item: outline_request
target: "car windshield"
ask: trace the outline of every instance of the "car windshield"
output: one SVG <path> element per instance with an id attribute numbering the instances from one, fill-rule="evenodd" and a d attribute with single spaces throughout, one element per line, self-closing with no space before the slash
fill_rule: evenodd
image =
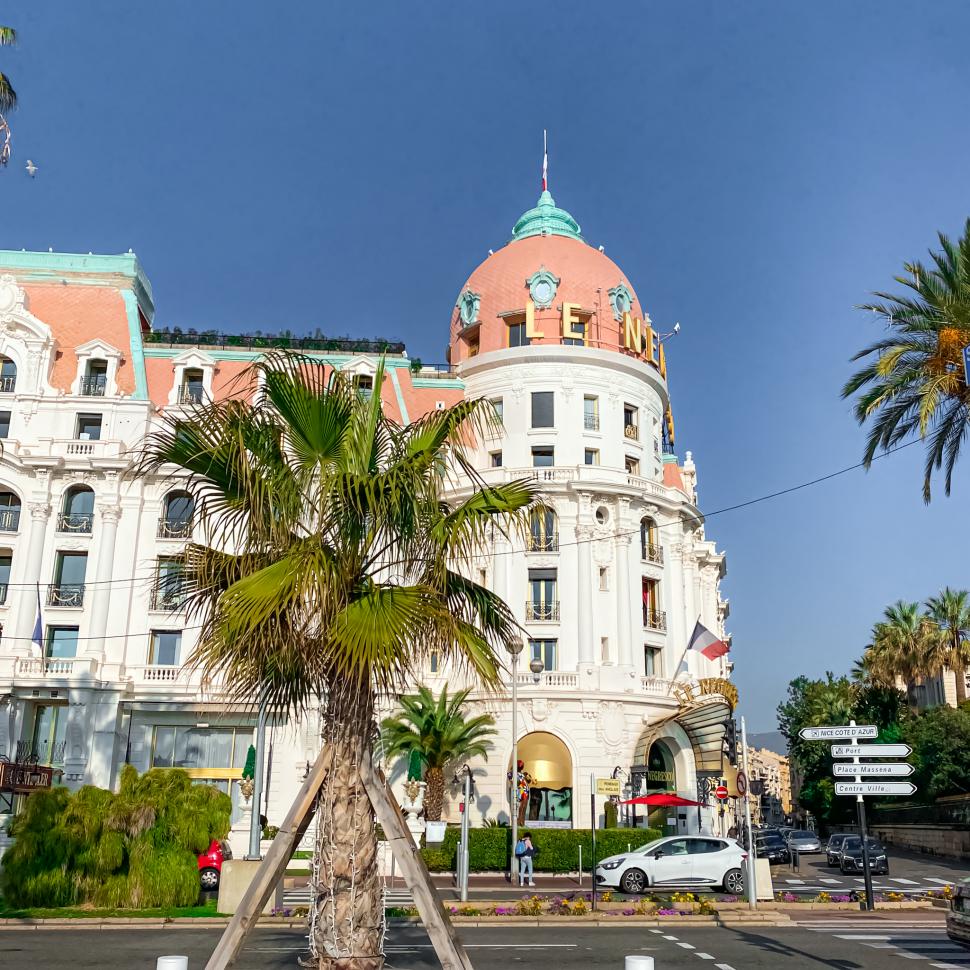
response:
<path id="1" fill-rule="evenodd" d="M 817 840 L 817 834 L 810 831 L 800 830 L 802 831 L 793 831 L 790 835 L 790 839 L 801 840 Z"/>
<path id="2" fill-rule="evenodd" d="M 784 846 L 784 841 L 780 836 L 774 835 L 759 836 L 757 840 L 759 846 L 771 847 L 778 846 Z"/>
<path id="3" fill-rule="evenodd" d="M 847 838 L 844 845 L 846 851 L 861 851 L 861 838 L 857 836 Z M 867 848 L 871 851 L 884 851 L 883 845 L 873 838 L 867 838 Z"/>
<path id="4" fill-rule="evenodd" d="M 667 839 L 659 839 L 648 843 L 636 850 L 639 854 L 649 854 L 653 852 L 664 843 Z"/>

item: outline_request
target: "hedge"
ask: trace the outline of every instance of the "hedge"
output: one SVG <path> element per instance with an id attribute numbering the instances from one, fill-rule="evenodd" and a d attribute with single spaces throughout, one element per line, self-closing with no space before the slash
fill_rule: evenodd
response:
<path id="1" fill-rule="evenodd" d="M 554 829 L 530 829 L 526 826 L 522 831 L 531 831 L 537 850 L 534 863 L 536 872 L 559 873 L 575 872 L 578 868 L 579 857 L 578 848 L 582 846 L 584 870 L 588 872 L 592 857 L 591 834 L 588 830 Z M 473 872 L 501 871 L 507 869 L 512 848 L 510 828 L 503 827 L 471 828 L 469 842 L 469 870 Z M 662 833 L 655 829 L 609 829 L 597 831 L 597 858 L 601 859 L 627 850 L 627 845 L 636 848 L 661 837 Z M 448 826 L 444 842 L 422 848 L 421 853 L 431 872 L 455 872 L 460 827 Z"/>

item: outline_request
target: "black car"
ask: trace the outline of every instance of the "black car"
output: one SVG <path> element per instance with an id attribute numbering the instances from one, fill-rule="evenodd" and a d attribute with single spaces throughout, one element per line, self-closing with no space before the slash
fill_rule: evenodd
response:
<path id="1" fill-rule="evenodd" d="M 840 857 L 840 868 L 843 874 L 856 871 L 860 872 L 864 871 L 861 836 L 851 836 L 843 842 Z M 867 838 L 867 847 L 869 858 L 869 871 L 875 874 L 885 875 L 889 873 L 888 859 L 884 846 L 874 838 Z"/>
<path id="2" fill-rule="evenodd" d="M 853 837 L 858 838 L 850 833 L 833 833 L 829 838 L 825 848 L 826 854 L 827 865 L 833 867 L 840 864 L 841 852 L 845 840 Z"/>
<path id="3" fill-rule="evenodd" d="M 755 837 L 756 854 L 757 858 L 767 859 L 770 865 L 781 864 L 787 864 L 791 862 L 790 850 L 784 840 L 778 835 L 759 835 Z"/>

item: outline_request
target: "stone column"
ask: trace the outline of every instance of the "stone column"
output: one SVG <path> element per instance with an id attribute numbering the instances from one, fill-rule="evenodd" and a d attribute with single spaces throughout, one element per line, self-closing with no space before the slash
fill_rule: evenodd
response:
<path id="1" fill-rule="evenodd" d="M 493 562 L 493 591 L 506 602 L 508 602 L 508 583 L 510 552 L 509 541 L 503 536 L 497 534 L 493 545 L 494 549 Z"/>
<path id="2" fill-rule="evenodd" d="M 104 660 L 105 655 L 105 637 L 111 592 L 111 580 L 114 566 L 115 550 L 118 526 L 122 511 L 118 504 L 103 504 L 98 507 L 101 513 L 99 527 L 100 537 L 97 566 L 94 583 L 89 589 L 91 597 L 91 616 L 89 628 L 89 638 L 85 643 L 82 653 Z"/>
<path id="3" fill-rule="evenodd" d="M 620 534 L 615 537 L 615 550 L 617 566 L 617 602 L 618 660 L 619 666 L 633 666 L 633 653 L 631 615 L 634 600 L 639 601 L 639 590 L 635 590 L 631 587 L 629 566 L 631 535 Z"/>
<path id="4" fill-rule="evenodd" d="M 592 559 L 592 544 L 593 528 L 587 525 L 577 525 L 575 532 L 578 543 L 577 548 L 578 565 L 577 572 L 577 585 L 578 643 L 578 660 L 580 665 L 595 662 L 593 622 Z"/>
<path id="5" fill-rule="evenodd" d="M 43 601 L 46 592 L 45 585 L 41 580 L 41 571 L 49 518 L 51 514 L 51 506 L 46 502 L 30 502 L 27 507 L 30 514 L 30 526 L 27 545 L 25 569 L 20 573 L 23 584 L 20 590 L 14 634 L 16 638 L 13 651 L 23 656 L 29 656 L 33 650 L 30 642 L 37 616 L 38 582 L 41 586 L 40 595 Z"/>

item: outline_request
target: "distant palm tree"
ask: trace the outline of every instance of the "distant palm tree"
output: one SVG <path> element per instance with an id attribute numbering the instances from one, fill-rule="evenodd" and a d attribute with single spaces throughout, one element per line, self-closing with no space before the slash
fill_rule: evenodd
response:
<path id="1" fill-rule="evenodd" d="M 936 597 L 927 600 L 926 607 L 929 614 L 937 624 L 944 635 L 942 639 L 942 657 L 944 665 L 954 672 L 956 683 L 956 701 L 959 706 L 967 700 L 966 671 L 970 663 L 970 592 L 963 590 L 953 590 L 947 587 Z"/>
<path id="2" fill-rule="evenodd" d="M 863 461 L 868 468 L 879 449 L 889 450 L 915 435 L 927 441 L 924 469 L 923 498 L 930 502 L 932 472 L 943 469 L 946 495 L 950 494 L 954 467 L 970 425 L 970 390 L 965 379 L 962 351 L 970 342 L 970 219 L 957 243 L 940 233 L 941 252 L 931 252 L 932 266 L 928 268 L 920 263 L 903 264 L 908 275 L 896 277 L 896 281 L 912 290 L 912 295 L 874 294 L 883 301 L 861 307 L 876 312 L 886 323 L 891 333 L 856 354 L 853 360 L 872 358 L 845 385 L 841 394 L 846 399 L 859 392 L 854 411 L 860 424 L 870 423 Z"/>
<path id="3" fill-rule="evenodd" d="M 865 673 L 872 684 L 883 687 L 895 687 L 899 679 L 906 685 L 906 695 L 910 706 L 915 706 L 915 687 L 918 682 L 939 670 L 939 649 L 941 634 L 938 625 L 923 612 L 919 604 L 899 601 L 884 610 L 884 618 L 873 627 L 871 644 L 867 648 L 858 668 Z"/>
<path id="4" fill-rule="evenodd" d="M 301 712 L 323 700 L 323 785 L 317 807 L 316 871 L 320 872 L 311 942 L 320 970 L 354 970 L 379 961 L 384 917 L 373 812 L 358 765 L 372 762 L 377 698 L 397 695 L 433 651 L 489 686 L 499 682 L 498 650 L 521 637 L 514 616 L 499 596 L 458 572 L 485 544 L 493 529 L 525 533 L 536 486 L 519 480 L 488 487 L 481 485 L 465 453 L 476 432 L 484 433 L 490 406 L 483 400 L 466 400 L 402 426 L 386 415 L 382 403 L 383 364 L 376 371 L 370 396 L 316 358 L 277 352 L 253 365 L 244 383 L 227 400 L 202 402 L 163 413 L 162 428 L 149 437 L 137 473 L 159 475 L 178 468 L 196 498 L 195 516 L 205 542 L 186 547 L 184 585 L 187 607 L 200 629 L 194 658 L 207 680 L 221 675 L 230 701 L 251 706 L 261 697 L 275 710 Z M 472 486 L 451 502 L 442 499 L 443 486 L 465 470 Z"/>
<path id="5" fill-rule="evenodd" d="M 385 753 L 390 757 L 401 755 L 408 759 L 416 754 L 422 764 L 426 783 L 424 814 L 427 821 L 440 821 L 443 805 L 445 769 L 479 755 L 485 759 L 492 746 L 490 739 L 495 735 L 493 716 L 486 714 L 468 718 L 463 710 L 470 690 L 462 690 L 450 697 L 446 685 L 436 701 L 428 687 L 420 686 L 417 695 L 402 696 L 400 700 L 401 712 L 383 720 L 381 730 Z"/>
<path id="6" fill-rule="evenodd" d="M 9 159 L 10 151 L 10 131 L 4 115 L 14 110 L 17 104 L 17 95 L 8 78 L 4 73 L 0 70 L 0 140 L 0 166 L 6 165 Z M 16 43 L 16 32 L 13 28 L 0 25 L 0 46 L 11 46 Z"/>

